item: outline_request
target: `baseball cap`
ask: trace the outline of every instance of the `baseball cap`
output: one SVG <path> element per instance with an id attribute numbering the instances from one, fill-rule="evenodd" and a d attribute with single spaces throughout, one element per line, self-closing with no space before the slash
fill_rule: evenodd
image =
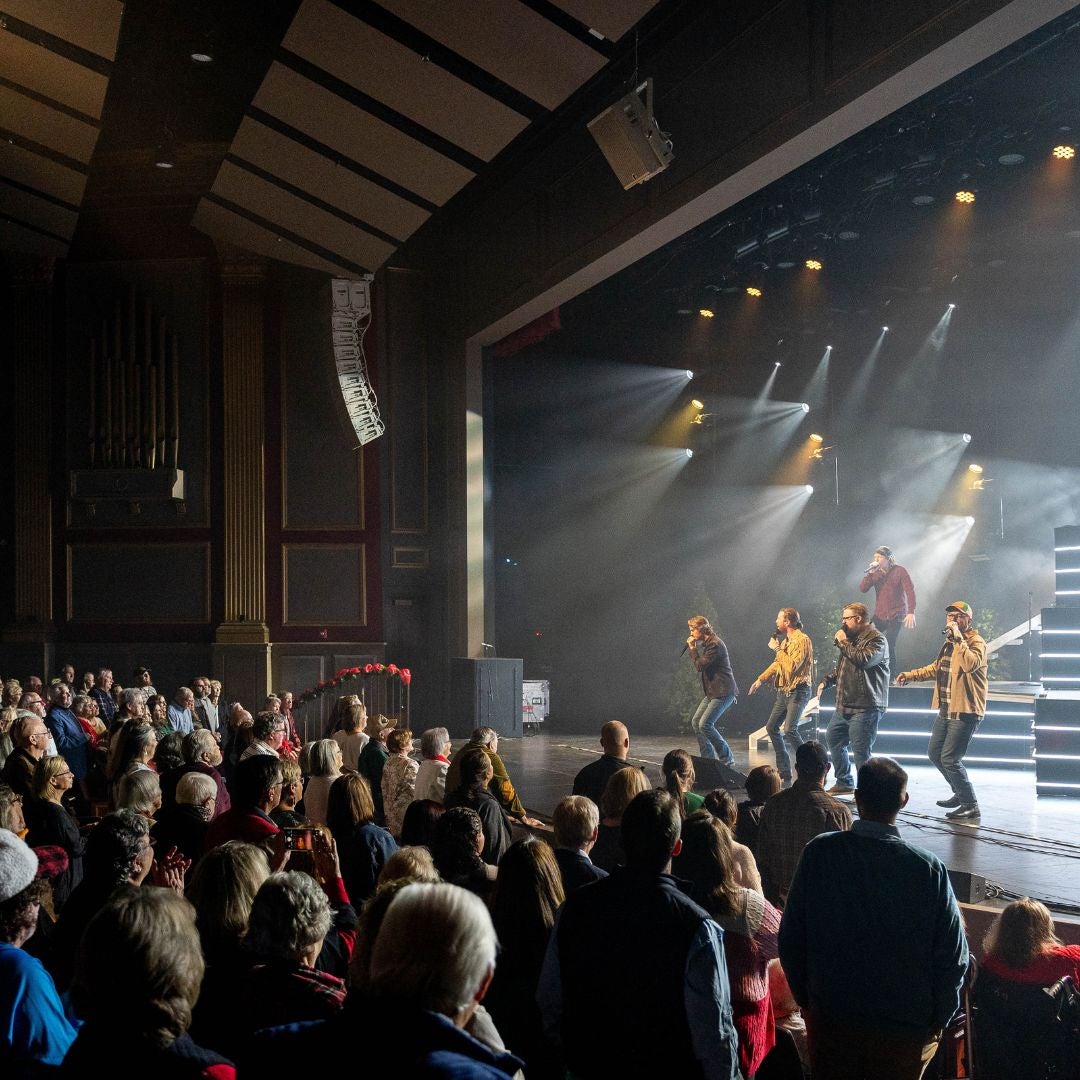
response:
<path id="1" fill-rule="evenodd" d="M 947 605 L 945 611 L 955 611 L 966 615 L 972 619 L 974 615 L 973 610 L 970 605 L 962 601 L 956 601 Z"/>

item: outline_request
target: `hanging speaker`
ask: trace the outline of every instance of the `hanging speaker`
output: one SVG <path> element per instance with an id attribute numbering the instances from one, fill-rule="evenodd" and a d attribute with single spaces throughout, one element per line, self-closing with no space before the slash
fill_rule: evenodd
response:
<path id="1" fill-rule="evenodd" d="M 653 114 L 652 97 L 652 79 L 650 78 L 588 123 L 587 127 L 625 190 L 644 182 L 665 169 L 673 158 L 672 142 L 660 130 Z"/>

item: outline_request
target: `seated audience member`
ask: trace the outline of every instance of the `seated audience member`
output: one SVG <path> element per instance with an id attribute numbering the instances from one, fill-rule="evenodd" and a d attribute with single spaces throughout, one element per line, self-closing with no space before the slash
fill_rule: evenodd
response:
<path id="1" fill-rule="evenodd" d="M 428 848 L 420 846 L 401 847 L 388 858 L 379 873 L 377 892 L 382 890 L 383 886 L 390 882 L 399 881 L 406 878 L 417 881 L 438 882 L 442 880 L 435 866 L 433 856 Z"/>
<path id="2" fill-rule="evenodd" d="M 568 896 L 580 887 L 607 876 L 607 872 L 593 864 L 589 856 L 598 836 L 599 814 L 596 804 L 586 797 L 572 795 L 565 798 L 556 806 L 553 817 L 555 849 L 554 854 L 561 876 L 564 893 Z"/>
<path id="3" fill-rule="evenodd" d="M 738 806 L 737 815 L 734 831 L 735 840 L 755 853 L 761 816 L 766 800 L 783 789 L 778 769 L 772 765 L 764 765 L 753 768 L 746 778 L 745 786 L 749 799 Z"/>
<path id="4" fill-rule="evenodd" d="M 406 810 L 403 819 L 400 840 L 401 846 L 425 846 L 432 849 L 437 822 L 445 811 L 444 805 L 431 800 L 414 800 Z"/>
<path id="5" fill-rule="evenodd" d="M 330 791 L 327 813 L 327 823 L 336 843 L 346 890 L 352 903 L 359 904 L 374 895 L 379 873 L 387 859 L 397 850 L 397 844 L 387 830 L 374 822 L 374 806 L 367 780 L 355 773 L 346 773 L 335 781 Z"/>
<path id="6" fill-rule="evenodd" d="M 176 787 L 181 777 L 187 773 L 196 773 L 207 776 L 215 783 L 216 793 L 212 820 L 231 809 L 231 800 L 220 769 L 223 759 L 221 747 L 211 731 L 198 728 L 183 738 L 181 745 L 183 763 L 164 774 L 161 779 L 162 786 L 163 804 L 167 806 L 174 801 Z"/>
<path id="7" fill-rule="evenodd" d="M 731 990 L 733 1019 L 739 1040 L 739 1063 L 744 1076 L 753 1076 L 775 1042 L 768 978 L 768 962 L 778 956 L 777 938 L 781 914 L 758 892 L 738 884 L 729 829 L 720 819 L 701 811 L 683 822 L 682 837 L 683 845 L 677 868 L 678 875 L 692 883 L 691 895 L 724 930 L 723 941 Z"/>
<path id="8" fill-rule="evenodd" d="M 193 691 L 189 687 L 181 686 L 176 691 L 173 701 L 167 708 L 167 721 L 170 728 L 185 735 L 194 730 L 194 716 L 195 700 Z"/>
<path id="9" fill-rule="evenodd" d="M 452 747 L 450 736 L 445 727 L 436 727 L 425 730 L 421 737 L 421 751 L 423 759 L 419 766 L 415 787 L 415 799 L 429 799 L 442 803 L 446 802 L 446 777 L 449 767 L 449 757 Z"/>
<path id="10" fill-rule="evenodd" d="M 636 796 L 651 787 L 643 770 L 636 768 L 625 768 L 617 771 L 612 775 L 601 797 L 600 806 L 601 819 L 596 842 L 590 852 L 590 859 L 595 865 L 609 873 L 625 861 L 621 843 L 621 819 L 626 808 Z"/>
<path id="11" fill-rule="evenodd" d="M 278 827 L 268 815 L 278 803 L 282 781 L 281 761 L 277 758 L 264 755 L 255 755 L 237 765 L 231 785 L 233 805 L 229 811 L 217 817 L 210 825 L 206 839 L 206 851 L 230 840 L 243 840 L 261 847 L 272 857 L 280 842 Z"/>
<path id="12" fill-rule="evenodd" d="M 9 784 L 15 793 L 26 799 L 32 796 L 34 774 L 37 764 L 44 756 L 51 739 L 51 735 L 41 716 L 32 710 L 20 709 L 10 729 L 13 748 L 0 771 L 0 779 Z"/>
<path id="13" fill-rule="evenodd" d="M 340 747 L 345 767 L 354 771 L 358 770 L 359 756 L 369 741 L 369 737 L 365 732 L 367 725 L 367 710 L 363 702 L 345 707 L 341 720 L 341 728 L 333 733 L 332 737 Z"/>
<path id="14" fill-rule="evenodd" d="M 0 708 L 0 770 L 14 749 L 10 734 L 10 729 L 17 716 L 17 708 Z"/>
<path id="15" fill-rule="evenodd" d="M 387 740 L 390 732 L 394 727 L 394 723 L 382 715 L 369 718 L 369 741 L 360 755 L 358 771 L 369 783 L 376 810 L 376 820 L 381 823 L 385 820 L 385 809 L 383 805 L 381 783 L 382 775 L 388 756 Z"/>
<path id="16" fill-rule="evenodd" d="M 67 684 L 60 682 L 49 687 L 50 707 L 45 716 L 45 725 L 51 733 L 58 753 L 64 756 L 73 772 L 75 784 L 85 794 L 85 785 L 89 770 L 91 745 L 89 737 L 71 710 L 72 694 Z"/>
<path id="17" fill-rule="evenodd" d="M 499 865 L 499 874 L 491 905 L 492 920 L 499 940 L 498 965 L 485 1002 L 500 1035 L 525 1062 L 525 1073 L 531 1078 L 562 1077 L 557 1054 L 544 1037 L 540 1013 L 536 1000 L 537 988 L 556 913 L 565 898 L 560 871 L 551 847 L 542 839 L 529 837 L 512 843 Z M 580 800 L 596 813 L 595 804 L 583 796 L 577 796 Z"/>
<path id="18" fill-rule="evenodd" d="M 85 843 L 74 815 L 64 801 L 64 796 L 70 792 L 74 782 L 72 774 L 63 757 L 57 755 L 38 761 L 35 772 L 33 795 L 23 803 L 23 812 L 28 828 L 26 840 L 33 847 L 52 845 L 60 847 L 68 854 L 68 868 L 52 880 L 54 912 L 58 915 L 74 889 L 82 880 Z"/>
<path id="19" fill-rule="evenodd" d="M 282 783 L 281 792 L 277 806 L 270 811 L 270 817 L 280 829 L 304 827 L 313 823 L 298 811 L 298 806 L 304 795 L 304 781 L 299 763 L 283 760 L 281 764 L 282 772 Z"/>
<path id="20" fill-rule="evenodd" d="M 602 726 L 600 740 L 603 753 L 598 759 L 582 768 L 575 777 L 572 794 L 589 796 L 599 808 L 608 780 L 621 769 L 632 767 L 627 760 L 629 749 L 629 736 L 626 726 L 618 721 L 609 721 Z"/>
<path id="21" fill-rule="evenodd" d="M 37 928 L 39 909 L 49 892 L 48 882 L 38 876 L 38 857 L 29 846 L 11 832 L 0 829 L 0 1019 L 0 1070 L 6 1078 L 35 1077 L 60 1064 L 76 1036 L 76 1031 L 67 1018 L 52 978 L 37 959 L 22 949 Z"/>
<path id="22" fill-rule="evenodd" d="M 510 826 L 505 812 L 488 789 L 493 774 L 490 760 L 482 748 L 475 748 L 460 753 L 460 785 L 444 799 L 447 810 L 461 805 L 475 810 L 481 819 L 485 841 L 482 857 L 484 862 L 496 867 L 511 843 Z"/>
<path id="23" fill-rule="evenodd" d="M 691 756 L 685 750 L 676 749 L 667 753 L 662 761 L 661 770 L 665 788 L 676 800 L 684 818 L 702 807 L 705 798 L 692 790 L 696 777 Z"/>
<path id="24" fill-rule="evenodd" d="M 205 970 L 192 906 L 169 890 L 123 887 L 110 898 L 90 923 L 78 953 L 71 997 L 84 1023 L 64 1062 L 61 1074 L 82 1078 L 100 1073 L 122 1077 L 200 1077 L 227 1080 L 236 1074 L 229 1061 L 195 1043 L 187 1033 Z"/>
<path id="25" fill-rule="evenodd" d="M 381 782 L 383 804 L 386 827 L 395 838 L 400 836 L 405 812 L 415 797 L 415 785 L 419 764 L 409 756 L 413 750 L 412 732 L 406 728 L 394 728 L 387 735 L 386 745 L 389 755 L 384 765 Z"/>
<path id="26" fill-rule="evenodd" d="M 253 741 L 239 754 L 239 761 L 243 761 L 253 756 L 262 755 L 280 758 L 286 726 L 280 715 L 269 711 L 259 713 L 254 719 L 252 726 Z"/>
<path id="27" fill-rule="evenodd" d="M 161 852 L 175 848 L 193 863 L 198 861 L 203 854 L 208 826 L 213 816 L 216 797 L 216 786 L 210 777 L 198 772 L 189 772 L 182 775 L 176 787 L 175 801 L 172 805 L 162 808 L 157 817 L 153 832 L 155 850 Z"/>
<path id="28" fill-rule="evenodd" d="M 980 1080 L 1013 1080 L 1021 1076 L 1032 1079 L 1075 1076 L 1079 1050 L 1077 1032 L 1057 1019 L 1058 1003 L 1045 990 L 1066 976 L 1080 989 L 1080 946 L 1063 945 L 1055 933 L 1051 912 L 1039 901 L 1023 898 L 1008 904 L 986 934 L 983 959 L 971 993 L 973 1033 L 974 1073 Z"/>
<path id="29" fill-rule="evenodd" d="M 734 796 L 724 789 L 715 789 L 706 796 L 703 806 L 712 816 L 722 822 L 728 832 L 731 850 L 731 856 L 734 864 L 736 884 L 749 888 L 757 892 L 762 893 L 760 876 L 753 853 L 747 847 L 733 840 L 733 831 L 737 821 L 738 809 Z"/>
<path id="30" fill-rule="evenodd" d="M 467 889 L 486 899 L 491 893 L 497 874 L 496 866 L 484 862 L 481 856 L 484 846 L 484 834 L 481 820 L 476 811 L 466 807 L 456 807 L 445 811 L 435 826 L 433 843 L 431 848 L 436 867 L 444 881 Z"/>
<path id="31" fill-rule="evenodd" d="M 460 784 L 458 764 L 461 752 L 475 748 L 483 748 L 491 763 L 494 776 L 488 789 L 510 817 L 526 825 L 533 826 L 542 825 L 540 821 L 528 815 L 509 776 L 505 765 L 498 753 L 499 737 L 496 731 L 489 727 L 481 727 L 474 730 L 468 742 L 451 761 L 446 777 L 445 788 L 447 792 L 455 790 Z"/>
<path id="32" fill-rule="evenodd" d="M 332 739 L 317 740 L 311 747 L 307 758 L 310 772 L 304 791 L 304 806 L 306 818 L 317 824 L 327 824 L 327 807 L 330 790 L 333 784 L 342 774 L 342 756 L 340 746 Z"/>

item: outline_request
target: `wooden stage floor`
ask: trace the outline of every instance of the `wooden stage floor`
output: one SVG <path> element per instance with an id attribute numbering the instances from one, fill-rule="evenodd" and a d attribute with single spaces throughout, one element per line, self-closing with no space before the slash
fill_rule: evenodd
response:
<path id="1" fill-rule="evenodd" d="M 1036 796 L 1034 769 L 969 769 L 982 809 L 981 826 L 953 825 L 934 801 L 950 794 L 940 774 L 928 763 L 924 766 L 903 763 L 909 774 L 910 803 L 899 824 L 904 838 L 936 854 L 951 869 L 979 875 L 1000 888 L 1006 900 L 1020 894 L 1034 897 L 1061 911 L 1074 906 L 1080 916 L 1080 799 Z M 548 820 L 558 800 L 570 793 L 576 772 L 600 753 L 598 734 L 566 735 L 548 732 L 519 739 L 500 739 L 499 751 L 528 810 Z M 631 758 L 646 767 L 654 783 L 659 781 L 659 764 L 668 750 L 681 746 L 693 753 L 693 744 L 684 737 L 634 737 L 631 732 Z M 746 737 L 731 743 L 740 772 L 773 761 L 771 753 L 749 752 Z"/>

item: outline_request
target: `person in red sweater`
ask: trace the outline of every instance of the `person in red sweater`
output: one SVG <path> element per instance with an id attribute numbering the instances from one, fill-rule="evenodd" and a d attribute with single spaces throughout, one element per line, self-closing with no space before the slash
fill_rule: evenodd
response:
<path id="1" fill-rule="evenodd" d="M 916 604 L 916 594 L 910 575 L 906 568 L 896 562 L 891 548 L 885 544 L 875 549 L 871 563 L 864 574 L 859 585 L 860 593 L 866 593 L 874 586 L 876 596 L 874 613 L 871 620 L 885 636 L 888 643 L 892 672 L 902 671 L 897 661 L 896 643 L 901 628 L 912 630 L 916 628 L 915 608 Z"/>
<path id="2" fill-rule="evenodd" d="M 238 763 L 231 782 L 232 804 L 230 810 L 214 819 L 207 832 L 206 847 L 208 851 L 230 840 L 241 840 L 263 848 L 273 860 L 281 841 L 277 834 L 281 831 L 268 814 L 279 802 L 283 778 L 280 758 L 259 753 Z"/>
<path id="3" fill-rule="evenodd" d="M 1023 897 L 1009 904 L 991 927 L 984 943 L 983 968 L 998 977 L 1015 982 L 1049 986 L 1062 977 L 1069 975 L 1080 989 L 1080 946 L 1062 944 L 1055 934 L 1051 914 L 1045 904 Z"/>

